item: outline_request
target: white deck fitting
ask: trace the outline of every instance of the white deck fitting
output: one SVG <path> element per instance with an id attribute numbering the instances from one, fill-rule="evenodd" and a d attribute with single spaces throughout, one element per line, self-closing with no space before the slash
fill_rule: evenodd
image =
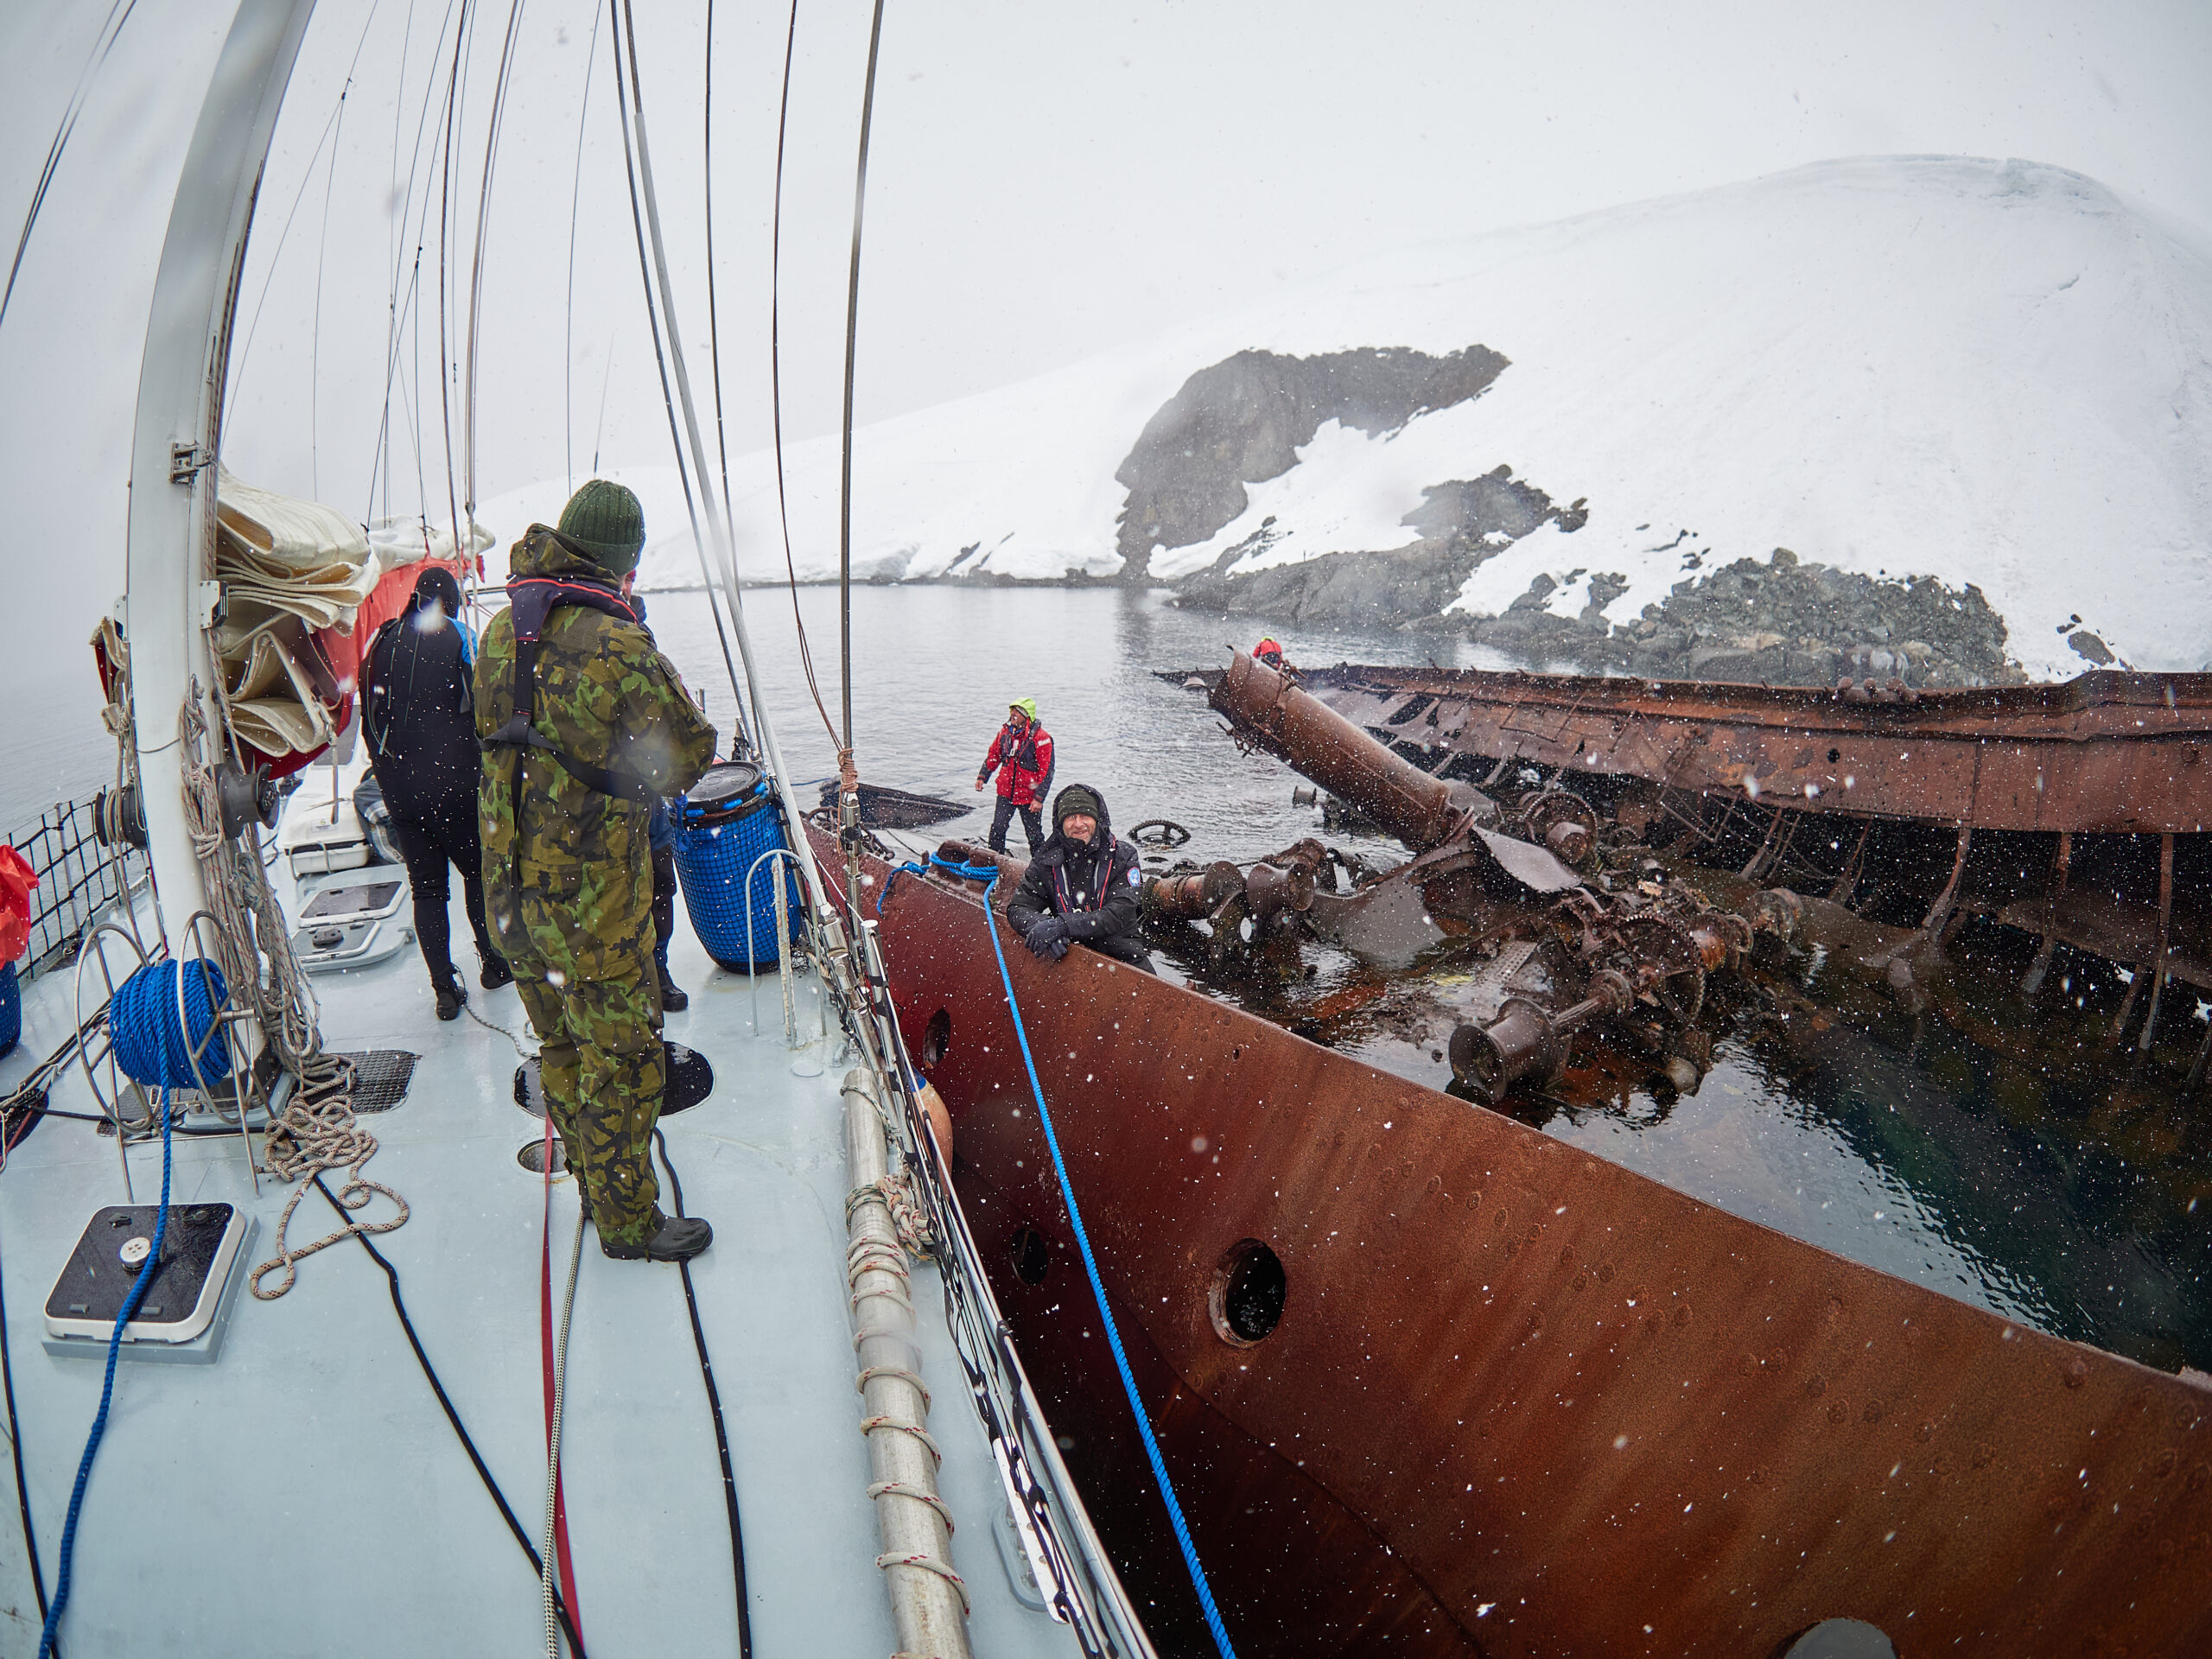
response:
<path id="1" fill-rule="evenodd" d="M 299 1286 L 275 1304 L 241 1297 L 225 1352 L 212 1368 L 125 1363 L 82 1516 L 61 1649 L 69 1655 L 528 1655 L 543 1650 L 537 1584 L 418 1371 L 374 1262 L 350 1239 L 302 1263 Z M 690 1211 L 712 1220 L 717 1237 L 693 1273 L 730 1432 L 758 1654 L 885 1656 L 897 1643 L 880 1571 L 843 1274 L 845 1157 L 836 1056 L 817 1046 L 822 1077 L 792 1077 L 772 981 L 760 986 L 764 1039 L 750 1033 L 748 981 L 715 969 L 681 925 L 672 969 L 693 1001 L 666 1029 L 715 1065 L 714 1095 L 664 1125 Z M 410 1314 L 451 1397 L 533 1541 L 544 1503 L 538 1310 L 541 1186 L 514 1159 L 539 1123 L 512 1104 L 513 1048 L 467 1019 L 442 1026 L 417 951 L 380 967 L 318 980 L 331 1048 L 408 1047 L 423 1057 L 401 1107 L 363 1120 L 383 1144 L 367 1172 L 408 1198 L 412 1219 L 376 1242 L 400 1271 Z M 593 1659 L 736 1652 L 729 1552 L 712 1429 L 675 1268 L 607 1261 L 588 1239 L 569 1356 L 563 1460 L 583 1637 Z M 115 1146 L 87 1123 L 48 1119 L 0 1173 L 0 1243 L 28 1475 L 49 1595 L 72 1479 L 99 1399 L 101 1364 L 50 1357 L 40 1346 L 43 1300 L 92 1209 L 123 1200 Z M 1074 1654 L 1069 1630 L 1015 1601 L 991 1535 L 1004 1499 L 944 1331 L 935 1270 L 917 1263 L 913 1287 L 946 1497 L 959 1524 L 952 1556 L 975 1600 L 970 1639 L 981 1655 Z M 176 1139 L 173 1203 L 226 1199 L 260 1217 L 254 1256 L 266 1260 L 288 1187 L 265 1179 L 257 1200 L 236 1138 Z M 0 1519 L 0 1653 L 33 1653 L 38 1623 L 11 1493 Z M 3 1087 L 67 1036 L 69 976 L 54 973 L 29 988 L 23 1046 L 0 1064 Z M 555 1295 L 577 1212 L 573 1183 L 555 1183 Z M 471 1007 L 520 1032 L 518 994 L 474 989 Z M 295 1242 L 321 1236 L 337 1222 L 312 1191 L 293 1219 Z M 158 1194 L 159 1145 L 131 1153 L 140 1200 Z M 75 1072 L 54 1095 L 59 1109 L 97 1109 Z M 814 982 L 801 983 L 801 1031 L 817 1029 Z M 453 934 L 468 970 L 474 965 L 457 902 Z"/>

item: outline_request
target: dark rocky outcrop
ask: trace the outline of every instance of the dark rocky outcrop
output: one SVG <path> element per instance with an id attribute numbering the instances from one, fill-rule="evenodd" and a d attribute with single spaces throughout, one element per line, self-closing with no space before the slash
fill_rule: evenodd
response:
<path id="1" fill-rule="evenodd" d="M 1211 568 L 1181 582 L 1179 604 L 1318 626 L 1358 627 L 1393 626 L 1439 613 L 1452 601 L 1477 563 L 1550 519 L 1575 529 L 1586 516 L 1580 501 L 1562 510 L 1541 488 L 1513 478 L 1509 466 L 1472 480 L 1448 481 L 1425 488 L 1423 503 L 1402 521 L 1423 533 L 1421 540 L 1388 551 L 1332 553 L 1242 575 L 1229 574 L 1230 566 L 1274 540 L 1273 519 L 1224 554 Z"/>
<path id="2" fill-rule="evenodd" d="M 1331 418 L 1373 435 L 1395 431 L 1420 414 L 1452 406 L 1479 394 L 1508 364 L 1506 358 L 1478 344 L 1440 357 L 1407 348 L 1368 348 L 1300 358 L 1262 351 L 1245 351 L 1193 374 L 1148 423 L 1116 476 L 1128 490 L 1117 537 L 1125 582 L 1144 582 L 1154 547 L 1179 548 L 1208 540 L 1249 505 L 1245 485 L 1280 476 L 1296 462 L 1298 451 Z"/>
<path id="3" fill-rule="evenodd" d="M 1554 616 L 1544 606 L 1555 584 L 1542 575 L 1498 618 L 1406 620 L 1411 626 L 1459 635 L 1539 662 L 1560 662 L 1657 678 L 1697 678 L 1751 683 L 1832 686 L 1843 676 L 1924 685 L 1967 685 L 2017 681 L 2022 675 L 2005 658 L 2006 625 L 1974 584 L 1957 590 L 1931 577 L 1879 578 L 1802 562 L 1788 549 L 1777 549 L 1767 562 L 1748 557 L 1677 584 L 1664 601 L 1648 605 L 1635 622 L 1611 626 L 1598 612 L 1623 589 L 1601 575 L 1592 580 L 1592 601 L 1577 617 Z"/>

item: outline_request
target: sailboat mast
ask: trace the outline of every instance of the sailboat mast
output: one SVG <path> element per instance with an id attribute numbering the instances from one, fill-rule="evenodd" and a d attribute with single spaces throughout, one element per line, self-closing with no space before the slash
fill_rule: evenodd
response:
<path id="1" fill-rule="evenodd" d="M 229 346 L 245 250 L 272 133 L 315 0 L 242 0 L 219 57 L 183 164 L 154 287 L 134 424 L 126 550 L 125 627 L 130 652 L 134 750 L 156 880 L 156 921 L 173 951 L 190 917 L 207 905 L 200 866 L 187 823 L 178 720 L 188 696 L 198 696 L 212 732 L 223 730 L 208 631 L 215 619 L 216 464 Z"/>

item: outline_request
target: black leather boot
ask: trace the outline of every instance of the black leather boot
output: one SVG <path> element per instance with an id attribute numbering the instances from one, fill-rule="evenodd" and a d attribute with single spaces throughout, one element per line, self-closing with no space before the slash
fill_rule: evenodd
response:
<path id="1" fill-rule="evenodd" d="M 701 1217 L 670 1218 L 655 1206 L 651 1213 L 644 1241 L 637 1243 L 622 1243 L 601 1237 L 603 1254 L 616 1260 L 683 1261 L 696 1256 L 709 1246 L 713 1237 L 711 1225 Z"/>
<path id="2" fill-rule="evenodd" d="M 514 977 L 511 969 L 503 957 L 495 954 L 481 957 L 480 986 L 486 990 L 496 989 L 513 982 Z"/>
<path id="3" fill-rule="evenodd" d="M 689 995 L 673 982 L 665 963 L 657 963 L 663 1011 L 671 1013 L 683 1011 L 689 1007 Z"/>
<path id="4" fill-rule="evenodd" d="M 467 998 L 465 987 L 457 970 L 449 969 L 442 983 L 435 983 L 437 1018 L 443 1022 L 457 1020 Z"/>

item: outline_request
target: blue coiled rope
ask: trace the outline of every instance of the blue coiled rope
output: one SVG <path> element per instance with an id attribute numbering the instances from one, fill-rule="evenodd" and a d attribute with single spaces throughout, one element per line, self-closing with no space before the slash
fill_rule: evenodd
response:
<path id="1" fill-rule="evenodd" d="M 179 1025 L 179 963 L 170 960 L 143 966 L 117 988 L 111 1004 L 109 1022 L 118 1064 L 133 1080 L 147 1087 L 189 1088 L 227 1077 L 231 1065 L 227 1043 L 209 1039 L 216 1017 L 228 1001 L 227 984 L 219 965 L 197 959 L 186 966 L 183 1001 L 189 1031 Z"/>
<path id="2" fill-rule="evenodd" d="M 222 1077 L 229 1072 L 228 1044 L 211 1038 L 217 1016 L 228 1000 L 227 986 L 219 967 L 203 960 L 194 962 L 183 988 L 188 1026 L 179 1021 L 179 963 L 166 962 L 141 967 L 114 992 L 110 1008 L 110 1027 L 117 1062 L 136 1083 L 162 1089 L 160 1109 L 163 1157 L 161 1200 L 151 1248 L 127 1295 L 111 1332 L 100 1402 L 79 1466 L 60 1542 L 56 1587 L 41 1633 L 38 1659 L 49 1659 L 70 1591 L 74 1539 L 89 1477 L 108 1420 L 122 1338 L 161 1265 L 170 1202 L 172 1155 L 168 1090 Z M 200 1063 L 196 1075 L 191 1060 L 197 1054 Z"/>
<path id="3" fill-rule="evenodd" d="M 1041 1089 L 990 905 L 999 876 L 995 870 L 985 893 L 984 919 L 991 937 L 1007 1003 L 1076 1241 L 1094 1294 L 1108 1341 L 1130 1404 L 1143 1445 L 1206 1621 L 1222 1659 L 1234 1659 L 1234 1650 L 1190 1533 L 1123 1349 Z"/>
<path id="4" fill-rule="evenodd" d="M 948 859 L 936 853 L 928 854 L 928 865 L 909 861 L 896 867 L 887 876 L 877 897 L 875 910 L 879 917 L 898 876 L 907 873 L 925 874 L 933 868 L 960 879 L 995 883 L 1001 873 L 997 867 L 990 865 L 972 865 Z"/>

